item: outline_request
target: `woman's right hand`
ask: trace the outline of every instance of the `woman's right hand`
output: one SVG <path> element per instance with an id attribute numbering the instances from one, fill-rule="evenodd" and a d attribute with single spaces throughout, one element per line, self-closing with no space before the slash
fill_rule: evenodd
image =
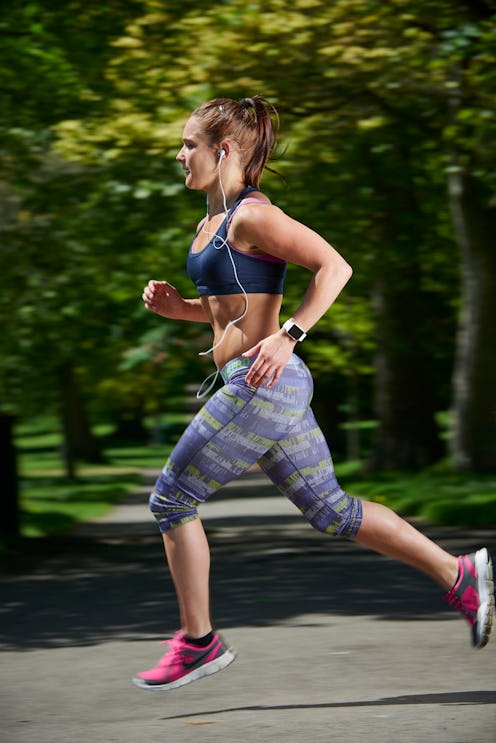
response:
<path id="1" fill-rule="evenodd" d="M 178 319 L 182 317 L 184 313 L 185 300 L 179 293 L 176 288 L 166 281 L 162 281 L 150 280 L 143 291 L 142 298 L 147 309 L 167 318 Z"/>

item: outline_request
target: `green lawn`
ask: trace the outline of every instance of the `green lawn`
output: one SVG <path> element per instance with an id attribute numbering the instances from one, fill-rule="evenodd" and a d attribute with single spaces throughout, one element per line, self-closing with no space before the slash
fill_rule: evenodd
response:
<path id="1" fill-rule="evenodd" d="M 375 501 L 383 503 L 404 516 L 418 516 L 436 524 L 496 527 L 496 473 L 488 475 L 454 472 L 450 469 L 448 462 L 442 462 L 434 466 L 418 472 L 394 472 L 361 474 L 359 466 L 355 464 L 344 464 L 336 468 L 342 486 L 351 493 Z"/>
<path id="2" fill-rule="evenodd" d="M 106 463 L 101 465 L 78 464 L 76 478 L 72 480 L 66 478 L 60 453 L 61 445 L 61 435 L 47 425 L 36 423 L 19 430 L 16 442 L 20 480 L 21 534 L 26 537 L 35 537 L 59 534 L 69 531 L 75 524 L 103 515 L 122 497 L 136 488 L 141 482 L 143 469 L 157 469 L 161 467 L 170 448 L 167 444 L 146 446 L 140 445 L 110 445 L 105 447 Z M 103 436 L 109 432 L 103 428 L 98 433 Z"/>
<path id="3" fill-rule="evenodd" d="M 75 481 L 68 480 L 64 475 L 60 454 L 61 436 L 49 425 L 38 423 L 19 430 L 17 440 L 20 487 L 21 527 L 23 536 L 34 537 L 65 533 L 76 524 L 104 514 L 123 496 L 139 485 L 143 468 L 156 469 L 161 467 L 173 442 L 153 445 L 110 445 L 105 448 L 107 464 L 91 466 L 79 464 Z M 360 463 L 338 463 L 336 469 L 341 485 L 350 493 L 388 505 L 403 515 L 421 517 L 438 524 L 496 527 L 496 476 L 453 473 L 446 462 L 419 472 L 364 473 Z M 98 433 L 104 437 L 109 430 L 101 429 Z"/>

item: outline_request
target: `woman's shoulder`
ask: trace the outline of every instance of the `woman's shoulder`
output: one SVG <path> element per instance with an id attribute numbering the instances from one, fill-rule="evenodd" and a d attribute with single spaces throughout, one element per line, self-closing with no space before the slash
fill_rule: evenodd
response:
<path id="1" fill-rule="evenodd" d="M 251 193 L 241 202 L 240 207 L 236 211 L 230 224 L 230 239 L 236 245 L 246 249 L 256 247 L 260 248 L 262 243 L 267 244 L 267 239 L 270 234 L 278 233 L 288 218 L 278 206 L 274 205 L 268 196 L 261 191 Z M 267 252 L 264 248 L 263 252 Z"/>
<path id="2" fill-rule="evenodd" d="M 238 197 L 232 209 L 232 216 L 240 211 L 242 207 L 247 207 L 245 206 L 254 204 L 264 205 L 271 205 L 271 200 L 265 193 L 257 189 L 249 188 L 245 188 Z"/>
<path id="3" fill-rule="evenodd" d="M 251 222 L 252 218 L 257 218 L 258 209 L 263 210 L 269 206 L 273 206 L 269 197 L 261 191 L 253 189 L 245 189 L 238 198 L 230 212 L 228 219 L 228 225 L 232 226 L 236 225 L 241 226 Z"/>
<path id="4" fill-rule="evenodd" d="M 232 215 L 239 222 L 248 221 L 255 217 L 267 218 L 270 214 L 282 214 L 281 209 L 275 205 L 267 194 L 259 190 L 252 190 L 240 199 Z M 271 207 L 268 211 L 263 210 L 266 207 Z"/>

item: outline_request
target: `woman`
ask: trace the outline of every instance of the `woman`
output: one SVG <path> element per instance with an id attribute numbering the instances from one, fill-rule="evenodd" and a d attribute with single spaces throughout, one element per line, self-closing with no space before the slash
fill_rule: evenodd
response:
<path id="1" fill-rule="evenodd" d="M 207 193 L 207 214 L 199 225 L 187 261 L 188 272 L 197 289 L 198 299 L 184 299 L 167 281 L 150 281 L 142 294 L 146 308 L 168 318 L 211 323 L 214 335 L 212 354 L 225 385 L 212 396 L 185 431 L 166 464 L 150 498 L 150 507 L 162 532 L 166 554 L 178 598 L 181 627 L 155 668 L 137 674 L 133 682 L 145 689 L 171 689 L 227 667 L 236 657 L 211 624 L 209 600 L 209 546 L 196 508 L 216 490 L 258 462 L 280 491 L 296 505 L 314 528 L 331 535 L 346 537 L 424 571 L 445 590 L 447 600 L 463 613 L 471 625 L 473 646 L 482 647 L 488 642 L 494 609 L 491 561 L 486 549 L 458 558 L 447 553 L 383 505 L 354 498 L 341 491 L 334 473 L 330 453 L 309 406 L 312 394 L 312 378 L 294 350 L 337 297 L 353 273 L 349 265 L 322 237 L 280 211 L 259 188 L 260 179 L 275 143 L 274 109 L 259 96 L 242 100 L 218 99 L 205 103 L 193 112 L 183 131 L 183 144 L 176 158 L 184 169 L 186 187 Z M 279 321 L 286 261 L 304 267 L 312 273 L 308 288 L 293 317 L 281 326 Z"/>

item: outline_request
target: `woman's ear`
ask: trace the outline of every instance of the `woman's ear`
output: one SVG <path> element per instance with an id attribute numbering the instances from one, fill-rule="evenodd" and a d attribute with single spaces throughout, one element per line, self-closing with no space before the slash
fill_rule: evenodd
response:
<path id="1" fill-rule="evenodd" d="M 227 158 L 229 154 L 229 144 L 224 142 L 220 146 L 220 148 L 218 152 L 218 156 L 219 162 L 224 158 Z"/>

